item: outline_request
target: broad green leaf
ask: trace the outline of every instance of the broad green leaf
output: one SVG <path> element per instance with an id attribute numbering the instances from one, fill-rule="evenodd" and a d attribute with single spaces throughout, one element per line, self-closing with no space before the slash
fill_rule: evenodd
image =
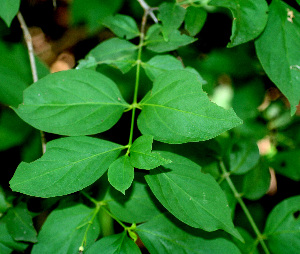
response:
<path id="1" fill-rule="evenodd" d="M 300 45 L 300 13 L 282 1 L 273 0 L 269 8 L 269 17 L 267 25 L 263 33 L 255 42 L 256 52 L 264 70 L 268 76 L 288 99 L 291 105 L 291 114 L 295 114 L 296 107 L 299 103 L 300 97 L 300 87 L 299 83 L 300 77 L 300 73 L 299 69 L 300 63 L 300 55 L 299 51 Z"/>
<path id="2" fill-rule="evenodd" d="M 83 68 L 89 68 L 99 64 L 107 64 L 119 69 L 124 73 L 128 72 L 131 68 L 135 65 L 137 57 L 137 51 L 138 47 L 130 42 L 122 39 L 116 38 L 112 38 L 105 41 L 100 44 L 96 47 L 90 51 L 85 60 L 81 60 L 79 66 L 77 67 L 78 69 Z"/>
<path id="3" fill-rule="evenodd" d="M 198 8 L 193 6 L 189 6 L 187 9 L 187 10 L 185 18 L 185 29 L 188 31 L 190 36 L 194 36 L 199 33 L 203 26 L 206 20 L 207 16 L 207 12 L 202 8 Z"/>
<path id="4" fill-rule="evenodd" d="M 5 150 L 23 143 L 29 134 L 32 129 L 30 126 L 25 123 L 10 109 L 3 109 L 1 113 L 0 114 L 0 151 Z"/>
<path id="5" fill-rule="evenodd" d="M 124 15 L 118 14 L 116 15 L 107 17 L 102 23 L 102 24 L 110 29 L 115 34 L 119 37 L 129 40 L 139 36 L 139 30 L 135 21 L 132 17 Z"/>
<path id="6" fill-rule="evenodd" d="M 123 99 L 115 83 L 104 75 L 90 70 L 69 70 L 52 74 L 43 78 L 29 87 L 24 92 L 24 101 L 15 111 L 23 120 L 38 129 L 48 132 L 57 134 L 74 136 L 81 135 L 90 135 L 105 131 L 111 128 L 119 119 L 128 105 Z"/>
<path id="7" fill-rule="evenodd" d="M 130 148 L 130 162 L 133 167 L 140 169 L 152 169 L 158 167 L 158 166 L 170 163 L 171 161 L 162 157 L 159 153 L 155 152 L 151 152 L 152 150 L 153 137 L 149 135 L 143 135 L 136 139 Z"/>
<path id="8" fill-rule="evenodd" d="M 232 13 L 233 17 L 232 34 L 230 39 L 231 41 L 228 45 L 228 47 L 233 47 L 238 45 L 249 41 L 254 39 L 259 36 L 264 29 L 267 23 L 268 17 L 268 3 L 264 0 L 234 0 L 236 1 L 228 0 L 213 0 L 208 3 L 211 5 L 222 7 L 229 8 Z"/>
<path id="9" fill-rule="evenodd" d="M 184 69 L 184 68 L 181 62 L 173 56 L 169 55 L 156 55 L 148 61 L 144 63 L 142 63 L 142 67 L 144 68 L 146 73 L 150 80 L 152 80 L 152 81 L 158 76 L 164 72 L 170 70 L 177 70 Z"/>
<path id="10" fill-rule="evenodd" d="M 81 245 L 86 231 L 87 229 L 86 242 L 86 248 L 92 245 L 100 232 L 99 224 L 97 220 L 93 221 L 92 225 L 89 224 L 89 220 L 91 220 L 93 215 L 93 209 L 81 204 L 67 207 L 59 207 L 52 212 L 47 218 L 38 236 L 38 243 L 34 245 L 31 254 L 54 254 L 52 253 L 60 254 L 71 254 L 78 253 L 79 248 Z"/>
<path id="11" fill-rule="evenodd" d="M 242 239 L 238 232 L 234 227 L 231 217 L 231 212 L 228 206 L 225 195 L 215 180 L 211 175 L 202 173 L 200 166 L 189 160 L 181 156 L 167 152 L 161 152 L 161 155 L 171 159 L 172 163 L 159 167 L 150 171 L 150 175 L 145 176 L 148 185 L 156 197 L 168 211 L 172 213 L 177 218 L 183 222 L 193 227 L 202 229 L 209 232 L 222 229 L 241 240 Z"/>
<path id="12" fill-rule="evenodd" d="M 173 30 L 168 36 L 168 41 L 166 41 L 161 33 L 162 32 L 162 28 L 163 27 L 158 24 L 156 24 L 149 28 L 147 32 L 145 44 L 149 50 L 160 53 L 166 52 L 178 49 L 179 47 L 187 45 L 197 40 L 194 38 L 181 33 L 177 30 Z"/>
<path id="13" fill-rule="evenodd" d="M 70 137 L 57 139 L 52 141 L 47 144 L 47 151 L 41 158 L 31 163 L 22 162 L 18 167 L 13 177 L 10 182 L 10 187 L 15 191 L 34 196 L 41 197 L 51 197 L 65 195 L 78 191 L 90 185 L 102 176 L 109 166 L 117 157 L 123 147 L 117 144 L 107 141 L 90 137 L 81 136 L 79 137 Z"/>
<path id="14" fill-rule="evenodd" d="M 233 143 L 230 151 L 229 160 L 229 168 L 232 174 L 243 174 L 247 172 L 253 168 L 259 161 L 260 156 L 259 153 L 258 147 L 255 141 L 249 139 L 247 140 L 244 139 Z"/>
<path id="15" fill-rule="evenodd" d="M 295 181 L 299 181 L 300 179 L 300 167 L 299 169 L 300 161 L 300 149 L 295 149 L 297 150 L 294 150 L 279 152 L 275 155 L 274 160 L 271 164 L 275 171 L 280 174 L 290 178 L 291 179 Z"/>
<path id="16" fill-rule="evenodd" d="M 118 218 L 124 222 L 133 223 L 139 223 L 144 222 L 149 220 L 156 215 L 160 214 L 159 203 L 157 205 L 155 202 L 155 198 L 146 184 L 144 179 L 139 176 L 142 176 L 138 173 L 136 173 L 135 180 L 132 185 L 128 190 L 124 196 L 119 192 L 112 188 L 111 188 L 106 197 L 107 202 L 111 212 Z"/>
<path id="17" fill-rule="evenodd" d="M 16 250 L 21 252 L 25 250 L 28 246 L 29 245 L 21 242 L 19 242 L 15 241 L 10 234 L 7 229 L 6 223 L 2 220 L 0 220 L 0 253 L 3 254 L 8 254 L 12 253 L 13 250 Z"/>
<path id="18" fill-rule="evenodd" d="M 259 199 L 266 194 L 270 186 L 270 174 L 268 165 L 262 161 L 261 161 L 253 168 L 246 174 L 244 175 L 243 180 L 243 184 L 242 191 L 244 195 L 243 196 L 248 199 L 252 200 L 256 200 Z"/>
<path id="19" fill-rule="evenodd" d="M 5 22 L 8 27 L 10 26 L 13 19 L 16 16 L 20 6 L 20 0 L 0 0 L 0 7 L 1 5 L 0 12 L 0 18 L 2 18 Z"/>
<path id="20" fill-rule="evenodd" d="M 87 248 L 86 254 L 100 254 L 98 253 L 105 254 L 140 254 L 141 252 L 137 245 L 128 237 L 125 231 L 122 233 L 105 237 L 99 240 L 95 243 L 88 249 Z"/>
<path id="21" fill-rule="evenodd" d="M 180 6 L 175 4 L 176 3 L 162 3 L 159 7 L 159 12 L 158 17 L 162 22 L 162 31 L 164 39 L 167 41 L 169 40 L 169 36 L 172 32 L 178 28 L 179 28 L 183 21 L 185 16 L 186 10 Z"/>
<path id="22" fill-rule="evenodd" d="M 175 253 L 180 254 L 239 254 L 240 252 L 234 244 L 228 240 L 223 238 L 207 239 L 204 238 L 204 232 L 197 229 L 190 228 L 183 224 L 177 222 L 175 225 L 166 215 L 162 214 L 155 217 L 149 221 L 137 227 L 136 231 L 148 250 L 152 254 L 161 254 L 159 253 L 171 254 Z"/>
<path id="23" fill-rule="evenodd" d="M 300 222 L 299 218 L 300 206 L 300 196 L 295 196 L 287 199 L 278 204 L 271 212 L 268 216 L 264 232 L 264 234 L 267 238 L 267 242 L 273 254 L 292 253 L 298 253 L 300 246 Z"/>
<path id="24" fill-rule="evenodd" d="M 87 24 L 90 32 L 95 32 L 102 27 L 101 22 L 107 17 L 117 12 L 122 6 L 124 0 L 100 0 L 102 1 L 96 0 L 88 0 L 90 1 L 82 0 L 74 0 L 71 5 L 71 10 L 72 18 L 74 23 L 79 24 L 83 22 Z"/>
<path id="25" fill-rule="evenodd" d="M 131 185 L 134 178 L 134 169 L 132 165 L 130 163 L 128 154 L 120 157 L 116 160 L 109 166 L 108 173 L 108 179 L 111 185 L 116 189 L 125 194 L 125 190 L 127 190 Z"/>
<path id="26" fill-rule="evenodd" d="M 7 214 L 5 218 L 7 226 L 8 231 L 13 238 L 14 240 L 18 241 L 33 242 L 37 242 L 37 233 L 33 225 L 32 218 L 25 204 L 24 203 L 20 203 L 19 205 L 8 210 Z"/>
<path id="27" fill-rule="evenodd" d="M 197 75 L 184 70 L 166 72 L 157 77 L 153 85 L 153 89 L 144 97 L 140 103 L 142 110 L 138 118 L 138 127 L 142 134 L 152 135 L 155 140 L 167 143 L 184 143 L 208 140 L 240 124 L 241 120 L 237 117 L 232 109 L 226 110 L 209 101 L 207 94 L 203 91 Z"/>

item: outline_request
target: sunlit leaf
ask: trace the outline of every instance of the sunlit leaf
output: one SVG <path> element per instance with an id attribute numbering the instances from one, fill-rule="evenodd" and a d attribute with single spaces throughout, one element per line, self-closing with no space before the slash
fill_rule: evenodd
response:
<path id="1" fill-rule="evenodd" d="M 20 5 L 20 0 L 8 0 L 10 1 L 4 0 L 0 0 L 0 7 L 1 5 L 0 12 L 0 18 L 2 18 L 5 22 L 7 26 L 10 26 L 13 19 L 16 15 L 19 9 Z"/>

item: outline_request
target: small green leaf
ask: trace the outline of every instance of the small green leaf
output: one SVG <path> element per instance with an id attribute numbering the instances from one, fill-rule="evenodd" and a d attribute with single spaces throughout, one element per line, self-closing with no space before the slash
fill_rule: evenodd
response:
<path id="1" fill-rule="evenodd" d="M 300 149 L 295 149 L 297 150 L 294 150 L 279 152 L 273 157 L 274 161 L 272 161 L 271 165 L 274 169 L 276 172 L 289 178 L 295 181 L 299 181 L 300 179 L 300 171 L 299 167 L 300 163 Z"/>
<path id="2" fill-rule="evenodd" d="M 167 152 L 161 152 L 162 156 L 170 158 L 173 162 L 150 171 L 150 175 L 145 176 L 148 185 L 156 197 L 168 211 L 172 213 L 177 218 L 183 222 L 193 227 L 202 229 L 209 232 L 222 229 L 231 234 L 240 240 L 242 240 L 241 236 L 234 227 L 231 217 L 231 212 L 225 196 L 223 192 L 215 180 L 211 175 L 202 173 L 200 166 L 184 157 Z"/>
<path id="3" fill-rule="evenodd" d="M 213 0 L 208 3 L 211 5 L 229 8 L 232 13 L 233 17 L 233 22 L 231 40 L 227 47 L 233 47 L 238 45 L 249 41 L 254 39 L 259 36 L 264 29 L 267 23 L 268 17 L 268 3 L 264 0 L 237 0 L 233 1 L 229 0 Z"/>
<path id="4" fill-rule="evenodd" d="M 273 0 L 269 8 L 269 17 L 267 25 L 263 33 L 255 42 L 256 52 L 263 68 L 269 77 L 287 98 L 291 105 L 291 114 L 293 115 L 296 111 L 296 107 L 299 103 L 300 97 L 300 87 L 299 83 L 300 77 L 300 72 L 298 68 L 300 65 L 300 55 L 299 51 L 300 45 L 300 13 L 282 1 Z"/>
<path id="5" fill-rule="evenodd" d="M 28 136 L 32 128 L 24 122 L 10 109 L 3 109 L 0 113 L 0 151 L 8 149 L 14 146 L 16 146 L 22 144 Z"/>
<path id="6" fill-rule="evenodd" d="M 49 254 L 58 253 L 71 254 L 78 253 L 78 250 L 81 245 L 87 231 L 86 240 L 86 248 L 92 245 L 100 232 L 99 222 L 95 219 L 90 227 L 89 221 L 92 217 L 93 209 L 81 204 L 67 207 L 59 207 L 53 211 L 51 213 L 47 218 L 38 236 L 38 243 L 34 245 L 31 254 Z"/>
<path id="7" fill-rule="evenodd" d="M 137 245 L 128 237 L 125 231 L 122 233 L 105 237 L 101 239 L 95 243 L 88 249 L 87 248 L 86 254 L 100 254 L 98 253 L 109 254 L 115 253 L 122 254 L 141 254 L 141 252 Z"/>
<path id="8" fill-rule="evenodd" d="M 144 178 L 138 173 L 135 174 L 135 180 L 132 185 L 128 190 L 124 196 L 119 192 L 112 188 L 111 188 L 106 197 L 110 210 L 116 217 L 125 222 L 132 223 L 139 223 L 144 222 L 149 220 L 156 215 L 160 214 L 160 207 L 153 202 L 156 200 L 149 188 L 145 183 Z"/>
<path id="9" fill-rule="evenodd" d="M 244 140 L 238 141 L 232 144 L 231 151 L 230 149 L 229 162 L 230 166 L 229 166 L 231 173 L 236 174 L 243 174 L 247 172 L 253 168 L 259 161 L 260 156 L 259 153 L 258 147 L 255 141 L 248 139 L 249 140 Z"/>
<path id="10" fill-rule="evenodd" d="M 107 27 L 115 34 L 119 37 L 129 40 L 139 36 L 139 30 L 135 21 L 132 17 L 126 15 L 116 14 L 118 15 L 106 17 L 102 24 Z"/>
<path id="11" fill-rule="evenodd" d="M 65 195 L 78 191 L 90 185 L 100 178 L 119 154 L 123 147 L 115 143 L 95 138 L 82 136 L 80 137 L 70 137 L 57 139 L 52 141 L 47 144 L 47 151 L 41 158 L 31 163 L 26 163 L 22 162 L 18 167 L 10 182 L 11 190 L 38 197 L 51 197 Z"/>
<path id="12" fill-rule="evenodd" d="M 203 26 L 206 20 L 207 16 L 207 12 L 202 8 L 198 8 L 193 6 L 189 6 L 187 9 L 186 15 L 185 18 L 185 29 L 189 32 L 190 36 L 194 36 L 199 33 Z"/>
<path id="13" fill-rule="evenodd" d="M 299 218 L 300 206 L 300 196 L 295 196 L 287 199 L 278 204 L 271 212 L 268 216 L 264 232 L 264 234 L 267 238 L 267 242 L 273 254 L 292 253 L 298 253 L 300 246 L 300 222 Z"/>
<path id="14" fill-rule="evenodd" d="M 158 254 L 162 253 L 169 254 L 177 253 L 202 254 L 240 254 L 240 252 L 234 244 L 228 240 L 220 237 L 213 239 L 205 239 L 205 235 L 203 231 L 190 228 L 183 224 L 176 221 L 176 223 L 172 222 L 166 215 L 162 214 L 155 217 L 151 220 L 137 227 L 136 231 L 151 254 Z"/>
<path id="15" fill-rule="evenodd" d="M 8 231 L 13 238 L 17 241 L 33 242 L 37 242 L 37 233 L 33 225 L 32 218 L 29 213 L 25 204 L 24 203 L 20 203 L 19 205 L 8 210 L 7 214 L 5 218 L 7 226 Z"/>
<path id="16" fill-rule="evenodd" d="M 140 103 L 142 110 L 138 118 L 138 127 L 142 134 L 152 135 L 155 140 L 167 143 L 184 143 L 208 140 L 240 124 L 241 120 L 237 117 L 232 109 L 226 110 L 209 101 L 207 94 L 203 91 L 197 75 L 185 70 L 169 71 L 157 77 L 153 85 L 153 89 L 144 97 Z"/>
<path id="17" fill-rule="evenodd" d="M 243 180 L 243 188 L 242 193 L 243 191 L 244 197 L 251 200 L 255 200 L 259 199 L 266 194 L 270 186 L 270 174 L 268 165 L 262 161 L 260 161 L 255 167 L 251 169 L 248 173 L 244 175 Z"/>
<path id="18" fill-rule="evenodd" d="M 71 70 L 55 73 L 47 76 L 41 79 L 29 87 L 24 92 L 24 101 L 15 111 L 23 120 L 38 129 L 48 132 L 57 134 L 74 136 L 81 135 L 90 135 L 105 131 L 111 128 L 119 119 L 128 105 L 123 99 L 115 83 L 104 75 L 90 70 Z"/>
<path id="19" fill-rule="evenodd" d="M 108 179 L 111 185 L 116 189 L 125 194 L 125 190 L 127 190 L 131 185 L 134 178 L 134 169 L 130 163 L 129 160 L 129 155 L 125 155 L 120 157 L 116 160 L 109 166 L 108 173 Z"/>
<path id="20" fill-rule="evenodd" d="M 159 12 L 158 17 L 162 22 L 163 26 L 162 27 L 162 32 L 164 37 L 167 42 L 169 38 L 168 38 L 171 33 L 178 28 L 179 28 L 183 21 L 185 16 L 186 10 L 180 6 L 173 3 L 162 3 L 159 7 Z"/>
<path id="21" fill-rule="evenodd" d="M 152 81 L 158 76 L 164 72 L 170 70 L 180 70 L 184 69 L 182 63 L 173 56 L 169 55 L 156 55 L 147 62 L 146 63 L 142 63 L 142 67 L 144 68 L 146 73 L 150 80 L 152 80 Z"/>
<path id="22" fill-rule="evenodd" d="M 177 30 L 173 30 L 168 36 L 168 41 L 166 41 L 161 33 L 163 27 L 158 24 L 156 24 L 149 28 L 147 32 L 145 44 L 149 50 L 160 53 L 166 52 L 178 49 L 180 47 L 187 45 L 197 40 L 194 38 L 181 33 Z"/>
<path id="23" fill-rule="evenodd" d="M 0 12 L 0 18 L 2 18 L 5 22 L 8 27 L 10 26 L 12 21 L 17 14 L 18 11 L 20 7 L 20 0 L 0 0 L 0 7 L 1 5 Z"/>
<path id="24" fill-rule="evenodd" d="M 136 139 L 130 148 L 130 162 L 133 167 L 140 169 L 147 169 L 147 170 L 155 168 L 161 165 L 171 163 L 171 161 L 162 157 L 159 153 L 155 152 L 151 152 L 152 150 L 153 137 L 149 135 L 143 135 Z"/>

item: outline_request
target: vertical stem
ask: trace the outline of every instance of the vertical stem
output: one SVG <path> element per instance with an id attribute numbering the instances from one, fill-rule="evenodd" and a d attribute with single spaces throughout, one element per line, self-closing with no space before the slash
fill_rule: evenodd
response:
<path id="1" fill-rule="evenodd" d="M 260 232 L 248 209 L 240 195 L 236 189 L 233 183 L 230 178 L 230 174 L 227 171 L 223 162 L 222 160 L 220 163 L 220 167 L 223 174 L 229 186 L 234 194 L 234 195 L 241 207 L 250 223 L 254 231 L 257 236 L 257 238 L 261 245 L 263 249 L 266 254 L 270 254 L 270 253 L 264 241 L 264 237 Z"/>
<path id="2" fill-rule="evenodd" d="M 135 117 L 136 107 L 137 103 L 138 91 L 140 76 L 141 61 L 142 49 L 144 41 L 145 33 L 145 27 L 147 19 L 148 14 L 148 10 L 145 10 L 142 20 L 140 36 L 140 41 L 138 47 L 138 54 L 136 64 L 137 64 L 136 75 L 135 86 L 133 100 L 132 107 L 133 105 L 132 112 L 131 125 L 128 146 L 127 155 L 129 152 L 129 150 L 132 144 L 133 134 L 134 127 L 135 121 Z"/>
<path id="3" fill-rule="evenodd" d="M 21 13 L 19 12 L 18 11 L 17 17 L 20 23 L 21 28 L 23 32 L 24 38 L 27 46 L 29 57 L 32 75 L 33 77 L 33 81 L 34 83 L 38 81 L 38 76 L 36 64 L 34 54 L 33 46 L 32 42 L 32 38 L 29 32 L 28 28 L 24 19 Z M 46 143 L 45 136 L 43 131 L 40 131 L 42 147 L 42 149 L 43 155 L 46 151 Z"/>

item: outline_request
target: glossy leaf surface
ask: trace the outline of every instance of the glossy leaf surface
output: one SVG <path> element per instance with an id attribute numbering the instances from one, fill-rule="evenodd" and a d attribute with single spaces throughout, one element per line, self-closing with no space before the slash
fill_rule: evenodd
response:
<path id="1" fill-rule="evenodd" d="M 149 135 L 144 135 L 142 136 L 141 136 L 135 140 L 130 148 L 130 162 L 133 167 L 140 169 L 152 169 L 161 165 L 167 164 L 171 162 L 170 160 L 163 158 L 160 154 L 156 152 L 152 152 L 152 149 L 153 137 Z"/>
<path id="2" fill-rule="evenodd" d="M 82 137 L 70 137 L 57 139 L 48 143 L 46 153 L 39 159 L 31 163 L 26 163 L 22 162 L 18 167 L 10 183 L 12 190 L 29 195 L 40 197 L 51 197 L 64 195 L 72 193 L 82 189 L 93 183 L 102 176 L 112 162 L 116 159 L 122 148 L 120 145 L 99 139 L 90 137 L 80 136 Z"/>
<path id="3" fill-rule="evenodd" d="M 268 6 L 266 0 L 237 0 L 233 1 L 229 0 L 213 0 L 208 3 L 211 5 L 229 8 L 233 15 L 232 35 L 230 39 L 231 41 L 228 45 L 228 47 L 232 47 L 249 41 L 254 39 L 259 36 L 265 27 L 267 23 L 268 17 Z"/>
<path id="4" fill-rule="evenodd" d="M 124 15 L 118 14 L 116 15 L 107 17 L 102 23 L 102 24 L 110 29 L 115 34 L 119 37 L 127 39 L 132 39 L 138 36 L 139 36 L 139 31 L 137 25 L 135 21 L 132 17 Z"/>
<path id="5" fill-rule="evenodd" d="M 10 1 L 4 0 L 0 0 L 0 7 L 1 5 L 0 12 L 0 18 L 2 18 L 5 22 L 7 26 L 10 26 L 13 19 L 16 15 L 19 9 L 20 5 L 20 0 L 8 0 Z"/>
<path id="6" fill-rule="evenodd" d="M 182 143 L 208 140 L 240 124 L 241 120 L 237 117 L 232 109 L 226 110 L 209 101 L 207 94 L 203 91 L 197 75 L 184 70 L 180 71 L 172 71 L 166 72 L 158 77 L 153 84 L 153 89 L 144 97 L 140 103 L 142 110 L 138 118 L 138 127 L 142 133 L 154 136 L 154 139 L 166 143 Z"/>
<path id="7" fill-rule="evenodd" d="M 269 8 L 269 17 L 267 25 L 263 33 L 255 42 L 256 52 L 264 70 L 270 78 L 287 98 L 291 105 L 291 114 L 295 114 L 296 107 L 299 103 L 300 97 L 300 73 L 299 69 L 300 63 L 300 55 L 299 51 L 300 43 L 300 13 L 282 1 L 273 0 Z"/>
<path id="8" fill-rule="evenodd" d="M 123 99 L 116 85 L 113 81 L 101 74 L 90 70 L 70 70 L 56 73 L 49 75 L 30 86 L 24 92 L 24 101 L 15 111 L 23 120 L 38 129 L 48 132 L 63 135 L 77 136 L 78 135 L 90 135 L 105 131 L 111 128 L 120 118 L 128 104 Z"/>
<path id="9" fill-rule="evenodd" d="M 264 233 L 267 237 L 267 242 L 273 254 L 290 253 L 297 253 L 300 248 L 300 222 L 299 218 L 300 206 L 300 196 L 295 196 L 287 199 L 278 204 L 271 212 L 268 217 L 265 228 Z"/>
<path id="10" fill-rule="evenodd" d="M 127 190 L 131 185 L 134 178 L 134 169 L 129 160 L 129 155 L 125 155 L 120 157 L 116 160 L 109 166 L 108 173 L 108 179 L 111 185 L 116 189 L 125 194 L 125 190 Z"/>
<path id="11" fill-rule="evenodd" d="M 112 235 L 102 238 L 92 245 L 86 252 L 86 254 L 96 254 L 100 253 L 107 254 L 140 254 L 141 252 L 137 245 L 127 236 L 126 232 L 123 232 L 123 233 Z"/>
<path id="12" fill-rule="evenodd" d="M 176 253 L 181 254 L 225 254 L 239 254 L 240 252 L 236 246 L 228 240 L 224 239 L 225 238 L 208 239 L 203 238 L 203 231 L 190 228 L 181 223 L 173 223 L 166 215 L 162 214 L 147 222 L 138 226 L 136 231 L 150 253 L 155 254 L 165 253 L 168 254 Z"/>
<path id="13" fill-rule="evenodd" d="M 72 206 L 64 208 L 60 207 L 54 210 L 47 218 L 38 236 L 38 243 L 34 245 L 31 254 L 49 254 L 58 253 L 71 254 L 78 253 L 78 250 L 82 243 L 86 229 L 89 224 L 88 222 L 92 216 L 93 209 L 87 207 L 81 204 L 79 204 Z M 95 219 L 92 225 L 87 232 L 86 245 L 87 249 L 91 245 L 98 236 L 100 232 L 100 227 L 98 222 Z"/>
<path id="14" fill-rule="evenodd" d="M 202 173 L 200 166 L 184 157 L 167 152 L 161 152 L 162 155 L 171 159 L 172 163 L 162 166 L 150 171 L 150 175 L 145 176 L 148 185 L 158 200 L 162 203 L 165 208 L 181 221 L 193 227 L 202 229 L 210 232 L 221 228 L 239 239 L 242 239 L 234 226 L 231 219 L 231 213 L 225 195 L 217 183 L 211 175 Z"/>

